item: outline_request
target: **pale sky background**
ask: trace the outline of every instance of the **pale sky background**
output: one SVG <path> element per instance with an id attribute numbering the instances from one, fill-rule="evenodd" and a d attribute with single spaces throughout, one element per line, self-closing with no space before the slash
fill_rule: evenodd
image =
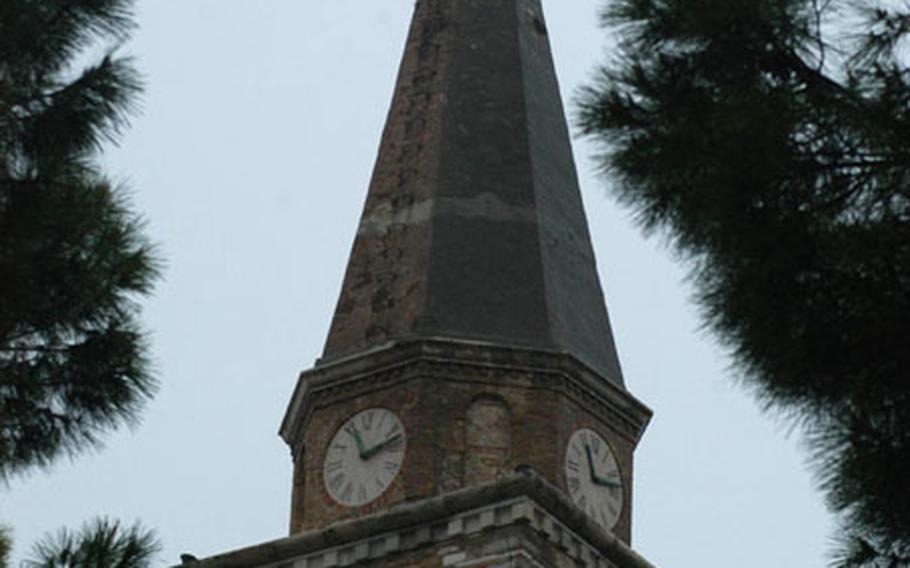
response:
<path id="1" fill-rule="evenodd" d="M 161 565 L 177 563 L 182 552 L 206 556 L 286 535 L 288 525 L 291 464 L 288 451 L 276 433 L 299 371 L 309 367 L 321 351 L 371 172 L 414 0 L 139 0 L 139 33 L 127 46 L 148 79 L 143 115 L 106 159 L 113 176 L 127 179 L 169 266 L 143 317 L 151 331 L 161 388 L 138 429 L 109 436 L 105 450 L 17 480 L 0 492 L 0 521 L 15 527 L 17 561 L 42 534 L 103 514 L 156 528 L 164 544 Z M 822 568 L 832 526 L 794 437 L 784 424 L 760 413 L 751 398 L 739 387 L 722 351 L 700 327 L 683 269 L 656 240 L 646 241 L 609 195 L 606 182 L 595 175 L 591 147 L 576 139 L 576 157 L 608 305 L 629 390 L 656 411 L 636 458 L 634 547 L 661 568 Z M 604 0 L 544 0 L 562 89 L 567 102 L 605 53 L 607 41 L 594 16 Z"/>

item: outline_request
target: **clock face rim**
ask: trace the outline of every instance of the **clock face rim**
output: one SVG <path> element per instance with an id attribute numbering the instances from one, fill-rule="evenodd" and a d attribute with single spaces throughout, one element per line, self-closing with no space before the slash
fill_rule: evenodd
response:
<path id="1" fill-rule="evenodd" d="M 588 509 L 582 509 L 585 514 L 606 531 L 610 531 L 618 524 L 625 507 L 625 484 L 622 478 L 622 472 L 616 452 L 612 445 L 607 438 L 592 428 L 582 427 L 574 430 L 567 439 L 563 466 L 567 493 L 574 506 L 581 508 L 575 496 L 570 487 L 570 478 L 579 476 L 582 488 L 578 490 L 587 498 L 595 491 L 609 491 L 609 488 L 595 487 L 587 468 L 587 457 L 582 454 L 582 471 L 580 475 L 573 472 L 569 464 L 573 457 L 573 442 L 584 433 L 593 434 L 606 450 L 607 456 L 600 463 L 608 463 L 610 460 L 615 468 L 616 481 L 618 485 L 615 492 L 610 492 L 615 498 L 605 498 L 612 502 L 616 510 L 615 514 L 608 519 L 601 508 L 602 519 L 596 515 L 590 515 Z"/>
<path id="2" fill-rule="evenodd" d="M 382 406 L 372 406 L 348 415 L 334 431 L 325 447 L 321 466 L 324 489 L 332 501 L 347 508 L 363 507 L 377 500 L 388 491 L 398 477 L 402 469 L 407 449 L 407 433 L 403 421 L 393 410 Z M 395 467 L 393 472 L 389 469 L 384 470 L 392 475 L 380 478 L 381 473 L 376 473 L 362 482 L 361 485 L 368 483 L 368 487 L 375 492 L 368 493 L 366 499 L 356 498 L 345 501 L 340 494 L 341 487 L 336 491 L 329 485 L 339 471 L 350 474 L 351 465 L 344 460 L 352 461 L 356 459 L 358 474 L 367 469 L 377 472 L 376 468 L 362 466 L 363 459 L 357 456 L 358 451 L 355 446 L 355 440 L 345 428 L 357 421 L 371 411 L 379 411 L 391 416 L 397 426 L 391 429 L 400 436 L 400 451 L 394 452 Z M 364 445 L 376 447 L 382 442 L 369 435 L 364 436 L 368 431 L 360 432 Z M 328 471 L 330 466 L 340 460 L 342 464 L 333 471 Z M 332 449 L 341 441 L 346 450 Z M 374 483 L 382 485 L 378 492 L 374 490 Z M 380 419 L 377 429 L 382 425 L 384 419 Z"/>

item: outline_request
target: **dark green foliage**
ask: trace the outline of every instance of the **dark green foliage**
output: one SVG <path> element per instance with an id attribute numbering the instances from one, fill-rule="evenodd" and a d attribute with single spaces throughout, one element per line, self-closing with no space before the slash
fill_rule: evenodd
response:
<path id="1" fill-rule="evenodd" d="M 122 42 L 131 30 L 130 0 L 26 0 L 0 3 L 0 479 L 35 466 L 46 466 L 65 452 L 71 454 L 97 444 L 102 433 L 134 419 L 154 389 L 143 334 L 137 321 L 139 297 L 149 293 L 159 267 L 137 216 L 132 213 L 123 190 L 115 187 L 100 171 L 96 161 L 102 144 L 115 139 L 132 108 L 141 85 L 129 61 L 110 54 L 83 69 L 73 69 L 74 59 L 84 60 L 83 50 L 100 42 Z"/>
<path id="2" fill-rule="evenodd" d="M 846 536 L 840 539 L 838 550 L 835 554 L 831 566 L 836 567 L 881 568 L 906 568 L 910 563 L 908 559 L 910 553 L 905 549 L 890 549 L 886 546 L 874 545 L 869 541 L 861 537 L 849 537 L 853 530 L 845 528 L 844 532 Z"/>
<path id="3" fill-rule="evenodd" d="M 160 550 L 160 546 L 154 533 L 138 524 L 128 528 L 121 527 L 118 522 L 105 519 L 100 519 L 85 525 L 78 533 L 62 530 L 57 534 L 46 538 L 33 547 L 32 557 L 22 564 L 27 568 L 144 568 L 152 565 L 153 560 Z"/>
<path id="4" fill-rule="evenodd" d="M 10 562 L 9 557 L 12 546 L 12 541 L 11 532 L 6 526 L 0 526 L 0 568 L 8 568 Z"/>
<path id="5" fill-rule="evenodd" d="M 796 0 L 613 0 L 603 21 L 621 37 L 621 52 L 580 95 L 580 121 L 585 133 L 602 143 L 601 162 L 623 202 L 633 209 L 646 230 L 668 234 L 676 249 L 693 263 L 692 275 L 707 324 L 731 349 L 746 381 L 769 409 L 786 413 L 805 426 L 821 484 L 833 509 L 845 517 L 845 539 L 860 538 L 881 555 L 878 562 L 910 552 L 910 351 L 907 347 L 910 320 L 910 75 L 900 55 L 910 39 L 910 6 L 892 3 Z M 843 559 L 853 558 L 854 539 L 846 546 Z"/>

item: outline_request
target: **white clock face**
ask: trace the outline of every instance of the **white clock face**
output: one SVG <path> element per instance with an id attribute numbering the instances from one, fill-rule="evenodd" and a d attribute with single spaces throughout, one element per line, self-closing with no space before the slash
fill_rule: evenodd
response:
<path id="1" fill-rule="evenodd" d="M 596 522 L 606 529 L 612 529 L 618 520 L 623 507 L 623 489 L 621 476 L 617 461 L 608 443 L 599 434 L 589 429 L 579 429 L 573 433 L 568 442 L 565 460 L 565 471 L 568 490 L 574 503 Z"/>
<path id="2" fill-rule="evenodd" d="M 343 505 L 352 507 L 365 505 L 377 498 L 389 487 L 401 468 L 406 448 L 406 433 L 400 420 L 393 412 L 382 408 L 371 408 L 358 413 L 346 421 L 337 431 L 330 442 L 326 452 L 323 468 L 323 476 L 326 489 L 333 499 Z"/>

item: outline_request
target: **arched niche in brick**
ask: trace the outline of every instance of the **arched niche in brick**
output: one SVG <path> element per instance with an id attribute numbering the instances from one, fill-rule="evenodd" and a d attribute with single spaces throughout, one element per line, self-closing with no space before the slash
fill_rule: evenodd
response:
<path id="1" fill-rule="evenodd" d="M 470 485 L 490 481 L 510 472 L 509 461 L 512 444 L 511 410 L 506 402 L 498 396 L 490 395 L 481 395 L 472 401 L 467 411 L 465 423 L 465 444 L 464 481 L 466 485 Z"/>

